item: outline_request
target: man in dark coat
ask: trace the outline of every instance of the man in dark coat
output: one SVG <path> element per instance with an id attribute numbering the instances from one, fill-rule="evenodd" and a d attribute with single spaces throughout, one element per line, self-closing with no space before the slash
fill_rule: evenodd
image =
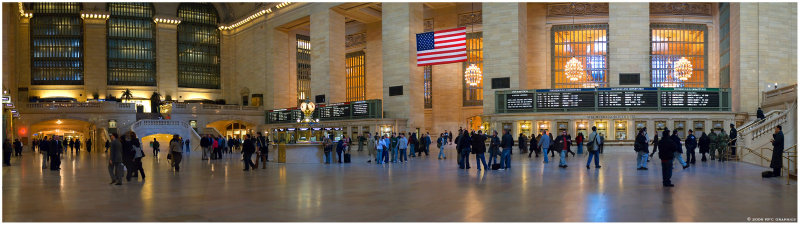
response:
<path id="1" fill-rule="evenodd" d="M 258 168 L 252 161 L 252 154 L 255 153 L 256 149 L 256 145 L 250 135 L 251 134 L 247 134 L 243 144 L 242 150 L 243 154 L 245 167 L 243 170 L 245 171 L 249 171 L 251 166 L 254 170 Z"/>
<path id="2" fill-rule="evenodd" d="M 50 170 L 51 170 L 55 171 L 60 170 L 60 156 L 63 150 L 63 144 L 62 146 L 63 141 L 54 138 L 50 143 L 48 154 L 50 161 Z"/>
<path id="3" fill-rule="evenodd" d="M 12 155 L 12 149 L 13 147 L 9 139 L 5 138 L 3 142 L 3 150 L 2 148 L 3 154 L 3 165 L 6 166 L 10 166 L 10 159 Z"/>
<path id="4" fill-rule="evenodd" d="M 15 139 L 14 144 L 13 142 L 14 152 L 14 156 L 21 156 L 22 148 L 23 147 L 21 141 L 20 143 L 19 139 Z"/>
<path id="5" fill-rule="evenodd" d="M 110 184 L 121 185 L 122 181 L 123 166 L 122 164 L 123 160 L 122 151 L 122 145 L 119 137 L 117 133 L 112 133 L 110 137 L 112 141 L 107 141 L 107 146 L 110 146 L 111 151 L 108 155 L 109 161 L 108 169 L 112 180 Z"/>
<path id="6" fill-rule="evenodd" d="M 522 133 L 520 133 L 518 139 L 518 141 L 519 153 L 522 154 L 526 153 L 527 149 L 526 148 L 527 140 L 526 136 Z"/>
<path id="7" fill-rule="evenodd" d="M 693 132 L 691 129 L 688 131 L 688 135 L 685 141 L 686 153 L 687 157 L 686 158 L 687 163 L 694 164 L 695 164 L 696 159 L 695 154 L 695 149 L 697 146 L 697 142 L 696 138 L 693 134 Z"/>
<path id="8" fill-rule="evenodd" d="M 784 147 L 784 136 L 782 132 L 782 126 L 778 125 L 775 129 L 775 133 L 773 134 L 773 138 L 771 141 L 773 146 L 773 150 L 771 158 L 770 166 L 773 170 L 772 176 L 777 177 L 781 175 L 783 156 L 782 158 Z"/>
<path id="9" fill-rule="evenodd" d="M 472 149 L 471 144 L 472 146 L 472 141 L 469 133 L 467 130 L 463 130 L 461 135 L 460 136 L 458 141 L 459 143 L 462 147 L 460 152 L 460 156 L 462 159 L 463 165 L 464 166 L 459 168 L 461 169 L 469 169 L 471 168 L 469 164 L 469 156 Z"/>
<path id="10" fill-rule="evenodd" d="M 676 146 L 674 156 L 683 167 L 684 170 L 690 166 L 684 161 L 682 156 L 683 152 L 680 138 L 677 134 L 677 130 L 673 130 L 672 135 L 670 138 L 664 138 L 666 139 L 670 139 L 674 141 Z"/>
<path id="11" fill-rule="evenodd" d="M 509 130 L 503 130 L 504 134 L 502 137 L 501 141 L 500 146 L 502 150 L 501 166 L 500 170 L 510 169 L 510 156 L 512 147 L 514 142 Z"/>
<path id="12" fill-rule="evenodd" d="M 703 162 L 707 161 L 706 155 L 709 151 L 710 147 L 710 139 L 707 134 L 703 131 L 701 136 L 699 139 L 699 152 L 701 155 L 701 161 L 703 161 Z"/>
<path id="13" fill-rule="evenodd" d="M 675 143 L 669 136 L 669 130 L 665 128 L 662 134 L 663 138 L 658 142 L 659 150 L 658 155 L 661 161 L 662 169 L 662 183 L 664 187 L 675 187 L 671 182 L 672 172 L 672 167 L 674 155 L 677 149 L 677 145 Z"/>
<path id="14" fill-rule="evenodd" d="M 495 160 L 499 157 L 496 156 L 500 155 L 500 138 L 499 138 L 496 130 L 495 130 L 490 138 L 490 144 L 489 153 L 490 155 L 488 164 L 491 165 L 495 164 Z M 498 160 L 496 161 L 501 161 L 502 159 Z"/>
<path id="15" fill-rule="evenodd" d="M 485 144 L 486 137 L 483 134 L 481 130 L 480 129 L 477 133 L 472 136 L 472 152 L 476 155 L 476 159 L 477 169 L 481 171 L 481 163 L 483 164 L 483 168 L 487 170 L 489 170 L 486 163 L 485 154 L 486 149 Z"/>
<path id="16" fill-rule="evenodd" d="M 86 146 L 87 152 L 91 152 L 92 147 L 92 143 L 91 139 L 87 139 L 86 144 Z"/>
<path id="17" fill-rule="evenodd" d="M 736 141 L 738 133 L 737 129 L 735 129 L 734 124 L 730 124 L 730 129 L 729 138 L 730 152 L 731 155 L 736 155 Z"/>
<path id="18" fill-rule="evenodd" d="M 644 129 L 640 129 L 636 136 L 634 144 L 634 149 L 636 153 L 637 151 L 637 170 L 647 170 L 647 164 L 648 146 L 647 139 L 645 135 L 645 131 Z"/>
<path id="19" fill-rule="evenodd" d="M 765 119 L 765 115 L 762 109 L 760 108 L 762 107 L 759 107 L 756 114 L 758 115 L 756 115 L 758 119 L 759 120 L 763 120 Z"/>

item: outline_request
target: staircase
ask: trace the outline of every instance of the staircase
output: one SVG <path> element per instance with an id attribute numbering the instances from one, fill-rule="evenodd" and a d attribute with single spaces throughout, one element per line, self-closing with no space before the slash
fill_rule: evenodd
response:
<path id="1" fill-rule="evenodd" d="M 762 120 L 756 119 L 747 123 L 738 129 L 737 144 L 737 153 L 734 159 L 765 167 L 769 166 L 773 150 L 771 145 L 772 135 L 776 126 L 781 125 L 784 136 L 784 146 L 787 147 L 784 151 L 783 163 L 784 169 L 788 171 L 789 176 L 797 176 L 796 152 L 797 118 L 797 109 L 796 84 L 779 89 L 765 92 L 763 96 L 769 96 L 769 98 L 764 99 L 763 103 L 769 103 L 761 107 L 764 108 L 768 107 L 772 110 L 765 114 L 766 119 Z"/>
<path id="2" fill-rule="evenodd" d="M 191 149 L 199 149 L 200 137 L 197 132 L 194 131 L 188 123 L 176 120 L 158 120 L 145 119 L 135 122 L 131 127 L 131 131 L 135 132 L 139 138 L 155 134 L 179 134 L 183 139 L 190 138 Z"/>

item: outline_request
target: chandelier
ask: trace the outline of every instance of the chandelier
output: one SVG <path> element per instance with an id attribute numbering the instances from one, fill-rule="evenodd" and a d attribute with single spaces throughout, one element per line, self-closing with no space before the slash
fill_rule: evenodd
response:
<path id="1" fill-rule="evenodd" d="M 479 67 L 476 66 L 476 64 L 470 64 L 470 66 L 466 69 L 465 74 L 465 80 L 470 86 L 474 87 L 479 86 L 477 85 L 481 83 L 482 77 L 482 73 Z"/>
<path id="2" fill-rule="evenodd" d="M 674 63 L 674 73 L 673 73 L 675 77 L 676 78 L 682 81 L 687 81 L 691 76 L 693 71 L 693 67 L 690 61 L 685 57 L 681 57 L 678 61 Z"/>
<path id="3" fill-rule="evenodd" d="M 572 82 L 575 82 L 580 80 L 580 78 L 584 76 L 584 68 L 582 64 L 577 58 L 574 57 L 568 61 L 565 66 L 565 74 L 567 79 Z"/>

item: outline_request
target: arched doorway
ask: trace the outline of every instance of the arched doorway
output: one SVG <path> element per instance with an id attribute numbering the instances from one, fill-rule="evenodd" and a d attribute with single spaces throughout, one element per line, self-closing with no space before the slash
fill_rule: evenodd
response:
<path id="1" fill-rule="evenodd" d="M 30 137 L 22 137 L 21 142 L 30 144 L 34 140 L 39 140 L 47 137 L 48 139 L 57 138 L 66 142 L 71 141 L 80 141 L 80 150 L 86 150 L 86 146 L 87 140 L 91 139 L 96 136 L 95 132 L 91 123 L 85 121 L 74 119 L 54 119 L 39 122 L 32 125 L 30 129 L 31 133 Z M 93 140 L 93 150 L 97 149 L 97 140 Z"/>
<path id="2" fill-rule="evenodd" d="M 232 123 L 231 123 L 226 126 L 224 131 L 220 131 L 224 136 L 242 139 L 244 135 L 248 134 L 248 129 L 247 125 L 242 123 L 236 122 Z"/>

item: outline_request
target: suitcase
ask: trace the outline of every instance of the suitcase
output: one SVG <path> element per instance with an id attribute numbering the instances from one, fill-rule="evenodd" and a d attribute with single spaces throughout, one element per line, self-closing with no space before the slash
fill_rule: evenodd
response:
<path id="1" fill-rule="evenodd" d="M 497 164 L 492 164 L 491 167 L 492 170 L 496 170 L 500 169 L 500 166 L 502 165 L 495 163 Z"/>
<path id="2" fill-rule="evenodd" d="M 347 153 L 345 154 L 344 155 L 344 163 L 350 163 L 351 161 L 351 154 Z"/>
<path id="3" fill-rule="evenodd" d="M 775 177 L 773 171 L 766 171 L 762 172 L 762 177 L 766 178 Z"/>

